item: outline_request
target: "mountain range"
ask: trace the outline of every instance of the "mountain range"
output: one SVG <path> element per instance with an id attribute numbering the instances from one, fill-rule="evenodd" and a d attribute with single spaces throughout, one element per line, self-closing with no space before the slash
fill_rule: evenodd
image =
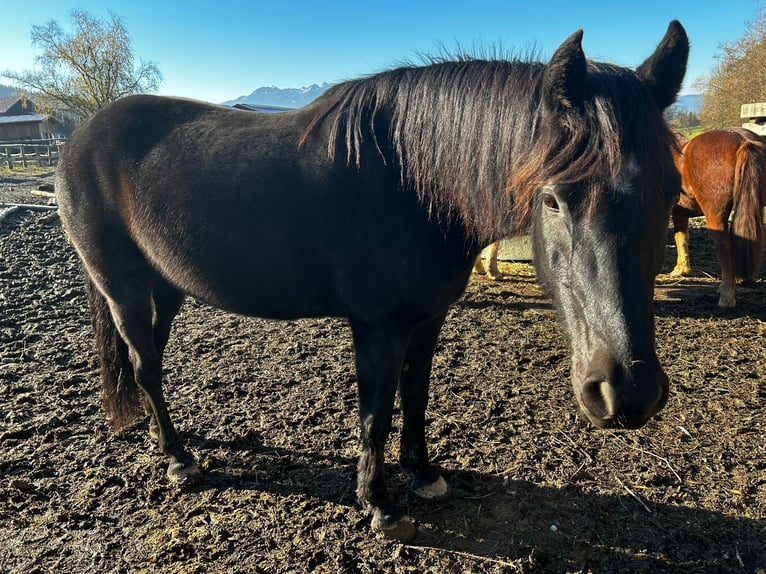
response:
<path id="1" fill-rule="evenodd" d="M 262 87 L 256 89 L 248 95 L 244 95 L 229 101 L 223 102 L 224 105 L 232 106 L 238 104 L 260 105 L 290 108 L 299 108 L 306 105 L 321 95 L 332 84 L 324 83 L 320 85 L 314 84 L 307 87 L 281 89 L 274 86 Z"/>

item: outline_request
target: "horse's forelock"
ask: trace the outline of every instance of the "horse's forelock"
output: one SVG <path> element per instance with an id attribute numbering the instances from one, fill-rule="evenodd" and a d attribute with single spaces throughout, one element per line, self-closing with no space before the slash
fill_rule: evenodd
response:
<path id="1" fill-rule="evenodd" d="M 530 222 L 534 195 L 545 185 L 567 185 L 600 181 L 609 185 L 579 186 L 583 191 L 596 190 L 583 200 L 591 213 L 600 203 L 608 199 L 609 189 L 618 191 L 618 182 L 625 180 L 624 169 L 639 175 L 640 183 L 636 190 L 644 201 L 658 201 L 663 189 L 662 183 L 668 170 L 674 170 L 670 154 L 659 154 L 662 149 L 671 150 L 675 142 L 646 88 L 630 70 L 611 65 L 590 62 L 588 70 L 593 96 L 579 108 L 563 116 L 543 118 L 538 136 L 509 178 L 509 188 L 517 197 L 518 219 L 524 226 Z"/>

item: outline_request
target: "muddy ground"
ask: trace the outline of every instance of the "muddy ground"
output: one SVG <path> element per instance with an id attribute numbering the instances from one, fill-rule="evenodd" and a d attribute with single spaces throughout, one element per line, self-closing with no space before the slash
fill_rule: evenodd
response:
<path id="1" fill-rule="evenodd" d="M 540 292 L 530 265 L 504 265 L 511 278 L 500 283 L 476 277 L 447 320 L 435 360 L 428 432 L 433 456 L 454 488 L 454 498 L 444 503 L 428 503 L 409 494 L 406 477 L 396 467 L 397 429 L 389 445 L 391 491 L 420 526 L 416 543 L 404 546 L 372 535 L 354 496 L 358 436 L 352 347 L 346 323 L 333 319 L 274 322 L 228 315 L 188 300 L 177 320 L 166 358 L 166 391 L 174 420 L 206 472 L 204 481 L 191 487 L 173 487 L 165 478 L 166 462 L 149 439 L 145 422 L 119 436 L 110 433 L 100 412 L 98 381 L 85 300 L 75 257 L 56 223 L 46 222 L 44 213 L 19 211 L 0 226 L 0 573 L 376 572 L 553 572 L 725 572 L 766 573 L 766 284 L 740 290 L 735 311 L 716 307 L 719 271 L 704 230 L 693 229 L 690 244 L 696 276 L 681 280 L 660 276 L 656 296 L 658 352 L 673 384 L 667 408 L 638 432 L 602 432 L 578 418 L 568 377 L 569 356 L 548 299 Z M 45 202 L 27 194 L 50 175 L 30 179 L 0 174 L 0 200 Z M 670 235 L 666 272 L 675 255 Z"/>

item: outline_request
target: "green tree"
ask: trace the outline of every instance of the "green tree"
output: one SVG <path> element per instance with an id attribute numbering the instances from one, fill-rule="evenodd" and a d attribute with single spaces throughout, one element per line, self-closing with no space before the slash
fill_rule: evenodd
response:
<path id="1" fill-rule="evenodd" d="M 700 118 L 707 128 L 716 128 L 741 124 L 740 112 L 741 104 L 766 101 L 766 8 L 762 5 L 753 21 L 747 25 L 744 36 L 738 40 L 720 47 L 720 53 L 717 58 L 718 62 L 708 77 L 700 78 L 695 84 L 703 95 Z"/>
<path id="2" fill-rule="evenodd" d="M 40 112 L 55 110 L 69 115 L 75 124 L 89 117 L 109 103 L 129 94 L 155 92 L 163 79 L 156 63 L 135 60 L 131 39 L 122 20 L 112 13 L 107 21 L 96 18 L 81 10 L 74 10 L 71 14 L 72 33 L 66 33 L 57 22 L 52 20 L 41 26 L 33 26 L 31 33 L 32 45 L 42 51 L 36 58 L 36 69 L 20 72 L 4 71 L 1 75 L 11 80 L 17 90 L 24 96 L 33 97 Z"/>

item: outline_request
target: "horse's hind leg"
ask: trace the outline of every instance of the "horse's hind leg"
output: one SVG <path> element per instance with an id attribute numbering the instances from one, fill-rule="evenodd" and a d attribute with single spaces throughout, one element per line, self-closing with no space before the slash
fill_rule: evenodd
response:
<path id="1" fill-rule="evenodd" d="M 396 329 L 386 329 L 378 326 L 352 321 L 351 325 L 354 338 L 358 383 L 362 449 L 358 463 L 357 494 L 362 505 L 373 511 L 372 528 L 393 539 L 408 541 L 415 537 L 416 531 L 414 524 L 404 516 L 392 501 L 387 490 L 384 474 L 384 449 L 391 427 L 391 421 L 397 382 L 401 371 L 409 337 L 409 332 Z"/>
<path id="2" fill-rule="evenodd" d="M 170 335 L 172 322 L 180 309 L 185 297 L 183 293 L 161 278 L 157 278 L 152 289 L 153 327 L 154 341 L 158 354 L 162 357 Z M 159 430 L 148 395 L 144 394 L 144 409 L 150 420 L 150 435 L 154 438 L 159 439 Z"/>
<path id="3" fill-rule="evenodd" d="M 719 222 L 712 222 L 713 227 L 711 227 L 711 222 L 708 220 L 708 231 L 714 243 L 717 258 L 721 268 L 721 282 L 719 286 L 719 297 L 718 306 L 724 308 L 732 308 L 736 306 L 735 284 L 736 280 L 734 271 L 731 236 L 727 226 L 726 220 Z"/>
<path id="4" fill-rule="evenodd" d="M 430 464 L 425 435 L 425 417 L 428 400 L 430 376 L 433 356 L 439 333 L 446 317 L 446 313 L 433 320 L 418 326 L 412 333 L 399 382 L 399 389 L 403 420 L 400 448 L 400 465 L 413 474 L 412 490 L 419 496 L 433 500 L 443 500 L 450 496 L 450 488 L 441 476 L 438 469 Z"/>
<path id="5" fill-rule="evenodd" d="M 145 393 L 145 402 L 152 414 L 157 426 L 160 450 L 169 456 L 170 462 L 167 474 L 172 480 L 183 482 L 190 476 L 199 473 L 194 459 L 182 446 L 176 430 L 170 418 L 161 388 L 162 370 L 162 350 L 167 341 L 170 321 L 165 319 L 161 324 L 155 324 L 155 307 L 152 297 L 152 287 L 157 278 L 146 273 L 137 273 L 132 276 L 133 281 L 113 281 L 106 294 L 116 326 L 128 347 L 137 385 Z M 160 311 L 165 317 L 174 309 L 173 314 L 177 313 L 180 301 Z M 155 330 L 160 338 L 155 340 Z"/>

